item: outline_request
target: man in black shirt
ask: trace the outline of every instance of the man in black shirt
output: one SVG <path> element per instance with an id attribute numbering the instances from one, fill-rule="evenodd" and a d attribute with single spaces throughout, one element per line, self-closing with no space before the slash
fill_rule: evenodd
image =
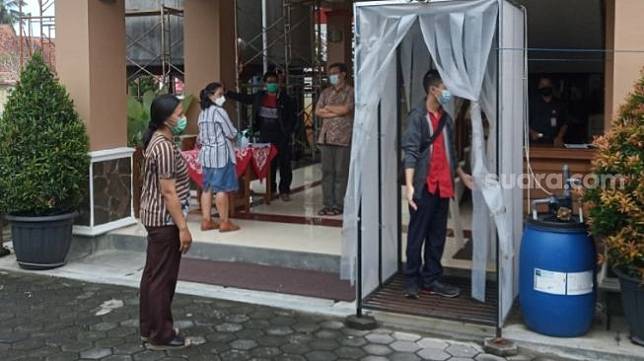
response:
<path id="1" fill-rule="evenodd" d="M 297 120 L 297 112 L 294 100 L 287 94 L 285 89 L 280 89 L 277 73 L 267 72 L 263 78 L 265 89 L 249 95 L 229 91 L 225 93 L 226 97 L 245 104 L 253 104 L 254 128 L 259 130 L 261 142 L 274 144 L 278 150 L 278 154 L 271 164 L 271 185 L 273 191 L 277 189 L 277 170 L 279 169 L 280 180 L 279 185 L 280 198 L 284 201 L 290 201 L 290 188 L 292 180 L 292 161 L 291 139 L 295 129 Z"/>
<path id="2" fill-rule="evenodd" d="M 529 119 L 530 131 L 530 138 L 532 143 L 553 145 L 560 148 L 564 144 L 564 139 L 568 126 L 568 118 L 566 109 L 559 99 L 555 98 L 553 94 L 553 84 L 551 79 L 544 76 L 539 79 L 538 88 L 539 93 L 530 103 L 530 115 Z"/>

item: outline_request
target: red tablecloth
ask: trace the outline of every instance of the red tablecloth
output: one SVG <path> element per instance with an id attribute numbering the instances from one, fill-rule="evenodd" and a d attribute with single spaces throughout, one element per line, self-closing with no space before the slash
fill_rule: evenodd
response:
<path id="1" fill-rule="evenodd" d="M 251 164 L 255 173 L 260 180 L 265 179 L 268 175 L 269 163 L 276 157 L 278 152 L 276 147 L 270 144 L 253 144 L 247 147 L 235 149 L 236 161 L 236 172 L 238 177 L 244 174 Z M 194 150 L 182 151 L 181 154 L 186 161 L 188 166 L 188 171 L 191 178 L 195 183 L 201 186 L 203 181 L 202 168 L 198 161 L 199 148 Z"/>

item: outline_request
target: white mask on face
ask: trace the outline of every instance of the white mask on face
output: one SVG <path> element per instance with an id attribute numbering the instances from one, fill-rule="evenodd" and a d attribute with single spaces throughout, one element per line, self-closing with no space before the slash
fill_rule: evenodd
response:
<path id="1" fill-rule="evenodd" d="M 217 106 L 222 107 L 224 104 L 226 100 L 224 96 L 222 94 L 222 96 L 216 99 L 215 100 L 214 102 Z"/>

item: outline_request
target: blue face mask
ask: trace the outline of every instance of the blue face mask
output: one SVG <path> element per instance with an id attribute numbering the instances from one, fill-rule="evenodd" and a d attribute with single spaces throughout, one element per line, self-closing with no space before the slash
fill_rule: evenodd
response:
<path id="1" fill-rule="evenodd" d="M 339 76 L 336 74 L 331 74 L 333 75 L 329 75 L 329 83 L 334 86 L 338 84 L 339 80 Z"/>
<path id="2" fill-rule="evenodd" d="M 445 89 L 446 90 L 442 90 L 441 94 L 437 97 L 438 102 L 442 105 L 444 106 L 448 104 L 452 99 L 453 96 L 449 90 Z"/>

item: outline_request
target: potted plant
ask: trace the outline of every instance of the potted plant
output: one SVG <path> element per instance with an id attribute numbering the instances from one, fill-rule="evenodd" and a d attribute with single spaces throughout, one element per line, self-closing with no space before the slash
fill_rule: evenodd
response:
<path id="1" fill-rule="evenodd" d="M 11 223 L 13 244 L 17 260 L 21 267 L 31 269 L 45 269 L 63 266 L 71 244 L 73 223 L 79 206 L 87 193 L 89 161 L 88 139 L 84 125 L 74 108 L 73 103 L 65 89 L 56 79 L 44 61 L 41 54 L 35 54 L 20 74 L 20 80 L 10 95 L 0 123 L 0 210 Z"/>
<path id="2" fill-rule="evenodd" d="M 128 146 L 134 148 L 133 159 L 133 202 L 135 217 L 139 218 L 140 199 L 142 191 L 144 158 L 143 153 L 143 135 L 148 125 L 150 117 L 149 113 L 151 104 L 155 96 L 154 91 L 147 91 L 141 98 L 133 95 L 128 96 L 127 110 L 128 122 Z"/>
<path id="3" fill-rule="evenodd" d="M 588 221 L 591 231 L 601 243 L 608 258 L 607 261 L 619 278 L 622 292 L 623 307 L 631 332 L 633 342 L 644 346 L 644 279 L 644 184 L 642 180 L 644 176 L 644 71 L 643 76 L 636 85 L 626 104 L 621 108 L 619 116 L 613 120 L 610 130 L 603 136 L 596 139 L 597 154 L 593 164 L 593 172 L 596 179 L 600 180 L 598 186 L 586 190 L 584 197 L 588 205 Z"/>

